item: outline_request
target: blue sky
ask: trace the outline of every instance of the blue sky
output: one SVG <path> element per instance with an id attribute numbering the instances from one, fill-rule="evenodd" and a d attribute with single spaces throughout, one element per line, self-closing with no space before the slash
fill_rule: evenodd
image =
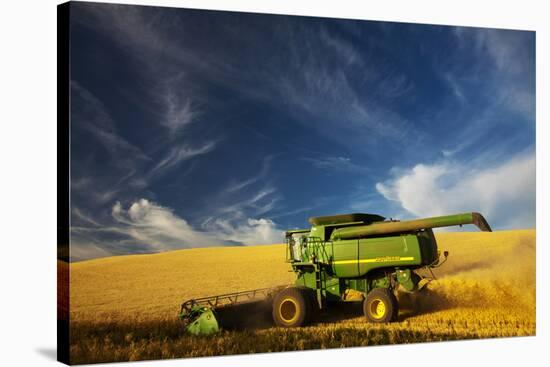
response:
<path id="1" fill-rule="evenodd" d="M 307 227 L 307 217 L 350 212 L 369 212 L 400 219 L 474 211 L 482 212 L 495 229 L 535 228 L 535 32 L 210 11 L 84 3 L 72 3 L 71 18 L 71 259 L 78 260 L 122 254 L 145 253 L 192 247 L 281 243 L 284 229 Z"/>

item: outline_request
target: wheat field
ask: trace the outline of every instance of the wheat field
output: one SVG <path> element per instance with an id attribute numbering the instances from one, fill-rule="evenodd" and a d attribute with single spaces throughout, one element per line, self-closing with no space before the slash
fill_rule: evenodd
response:
<path id="1" fill-rule="evenodd" d="M 517 230 L 479 233 L 436 233 L 439 248 L 451 252 L 448 261 L 434 272 L 437 278 L 417 294 L 399 293 L 400 311 L 397 323 L 377 325 L 366 323 L 359 304 L 343 305 L 323 315 L 313 324 L 304 328 L 286 329 L 273 327 L 265 315 L 254 327 L 228 330 L 209 336 L 191 336 L 185 334 L 177 317 L 180 304 L 187 299 L 211 295 L 288 284 L 293 281 L 294 276 L 285 260 L 285 249 L 283 245 L 189 249 L 148 255 L 121 256 L 74 263 L 70 265 L 71 364 L 86 363 L 281 351 L 480 338 L 536 335 L 535 287 L 535 230 Z"/>

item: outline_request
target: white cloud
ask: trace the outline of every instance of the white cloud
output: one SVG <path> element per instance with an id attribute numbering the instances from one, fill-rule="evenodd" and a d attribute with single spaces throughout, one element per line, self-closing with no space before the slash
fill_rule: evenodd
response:
<path id="1" fill-rule="evenodd" d="M 195 228 L 184 219 L 175 214 L 171 209 L 142 198 L 133 202 L 126 210 L 120 202 L 116 202 L 111 209 L 111 215 L 115 222 L 112 226 L 97 226 L 89 227 L 75 226 L 71 227 L 71 258 L 75 260 L 129 253 L 147 253 L 186 248 L 231 245 L 239 244 L 248 245 L 257 245 L 279 243 L 283 241 L 283 232 L 272 220 L 265 218 L 218 218 L 205 221 L 200 228 Z"/>
<path id="2" fill-rule="evenodd" d="M 245 244 L 258 244 L 256 245 L 266 244 L 281 243 L 283 239 L 283 230 L 278 229 L 276 225 L 272 220 L 263 218 L 257 219 L 248 218 L 245 222 L 235 226 L 226 220 L 220 219 L 207 223 L 208 231 L 212 233 L 219 233 L 219 235 L 225 239 Z"/>
<path id="3" fill-rule="evenodd" d="M 186 221 L 173 213 L 171 209 L 155 204 L 145 199 L 141 199 L 131 204 L 126 211 L 118 201 L 112 208 L 112 216 L 119 224 L 123 225 L 120 229 L 134 241 L 137 241 L 139 245 L 158 251 L 187 247 L 197 247 L 216 244 L 216 239 L 208 234 L 195 231 Z"/>
<path id="4" fill-rule="evenodd" d="M 376 184 L 376 188 L 386 199 L 398 202 L 405 210 L 419 217 L 451 214 L 456 212 L 479 211 L 498 228 L 533 227 L 535 223 L 535 154 L 531 153 L 517 156 L 497 166 L 488 168 L 475 168 L 467 165 L 445 162 L 431 165 L 419 164 L 401 174 L 388 182 Z"/>

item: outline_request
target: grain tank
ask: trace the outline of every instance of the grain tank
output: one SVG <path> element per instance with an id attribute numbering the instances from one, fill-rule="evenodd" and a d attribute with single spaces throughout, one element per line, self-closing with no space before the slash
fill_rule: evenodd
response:
<path id="1" fill-rule="evenodd" d="M 308 323 L 317 311 L 325 309 L 336 302 L 363 302 L 363 311 L 368 321 L 375 322 L 390 322 L 396 319 L 398 311 L 398 303 L 394 292 L 399 288 L 408 292 L 418 291 L 430 278 L 421 276 L 417 271 L 421 269 L 427 269 L 431 275 L 431 269 L 443 263 L 432 228 L 473 224 L 483 231 L 492 231 L 482 214 L 473 212 L 405 221 L 388 220 L 380 215 L 359 213 L 309 218 L 311 228 L 300 230 L 290 230 L 286 232 L 287 252 L 287 259 L 296 275 L 295 284 L 278 292 L 273 301 L 272 315 L 276 324 L 285 327 L 301 326 Z M 444 252 L 442 257 L 446 259 L 448 253 Z"/>

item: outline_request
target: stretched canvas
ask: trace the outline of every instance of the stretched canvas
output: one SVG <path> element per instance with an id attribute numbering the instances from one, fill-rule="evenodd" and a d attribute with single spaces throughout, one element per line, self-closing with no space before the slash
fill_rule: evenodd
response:
<path id="1" fill-rule="evenodd" d="M 535 335 L 535 31 L 530 31 L 145 6 L 73 2 L 58 5 L 58 360 L 70 364 L 179 358 Z"/>

